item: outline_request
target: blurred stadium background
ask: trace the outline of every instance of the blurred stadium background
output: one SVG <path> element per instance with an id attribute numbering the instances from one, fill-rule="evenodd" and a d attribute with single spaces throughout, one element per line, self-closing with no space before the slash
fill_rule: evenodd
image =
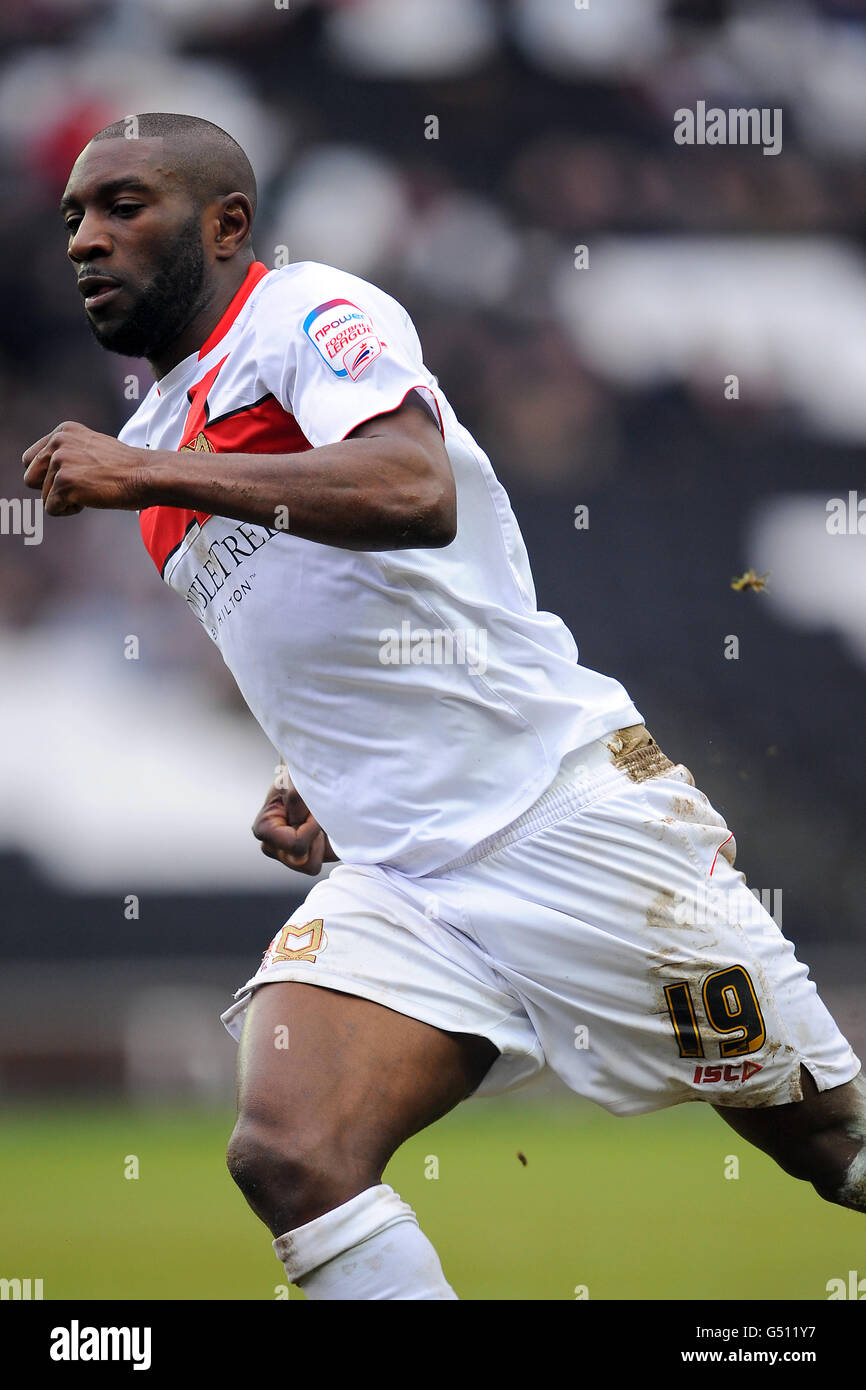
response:
<path id="1" fill-rule="evenodd" d="M 100 125 L 137 110 L 179 110 L 216 120 L 244 144 L 260 176 L 259 259 L 321 259 L 378 282 L 409 307 L 432 371 L 506 484 L 529 546 L 541 605 L 563 614 L 587 664 L 622 679 L 664 749 L 687 764 L 734 829 L 750 885 L 782 893 L 783 924 L 858 1052 L 866 1048 L 863 813 L 866 537 L 827 533 L 827 503 L 866 482 L 866 2 L 717 0 L 381 0 L 4 0 L 0 12 L 0 293 L 0 426 L 4 496 L 19 497 L 21 451 L 65 417 L 113 434 L 134 407 L 125 384 L 146 365 L 105 355 L 89 337 L 67 261 L 57 203 L 73 158 Z M 47 521 L 42 545 L 0 535 L 0 1094 L 0 1276 L 44 1277 L 46 1297 L 273 1298 L 280 1268 L 222 1168 L 221 1148 L 232 1124 L 234 1048 L 216 1017 L 310 884 L 262 857 L 248 830 L 276 762 L 211 645 L 158 580 L 130 514 L 86 513 L 72 521 Z M 855 1222 L 778 1173 L 699 1106 L 625 1123 L 571 1101 L 547 1081 L 502 1102 L 476 1102 L 411 1143 L 395 1162 L 391 1179 L 417 1208 L 463 1297 L 485 1299 L 628 1298 L 824 1298 L 826 1281 L 864 1262 Z M 697 104 L 782 108 L 784 148 L 677 146 L 673 111 Z M 767 592 L 734 592 L 730 579 L 749 568 L 770 573 Z M 681 1233 L 698 1230 L 714 1260 L 685 1258 Z M 142 1164 L 138 1181 L 123 1179 L 128 1155 Z M 741 1160 L 739 1181 L 722 1176 L 730 1155 Z M 139 638 L 139 660 L 124 658 L 128 636 Z M 739 399 L 725 398 L 728 375 L 739 377 Z"/>

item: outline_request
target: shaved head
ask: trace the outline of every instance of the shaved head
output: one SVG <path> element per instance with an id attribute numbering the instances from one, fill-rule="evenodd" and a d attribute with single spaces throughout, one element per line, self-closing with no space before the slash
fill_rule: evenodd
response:
<path id="1" fill-rule="evenodd" d="M 257 184 L 247 155 L 225 130 L 199 117 L 172 113 L 145 113 L 120 119 L 96 133 L 75 161 L 59 208 L 68 233 L 67 253 L 76 268 L 90 328 L 103 347 L 126 355 L 147 357 L 158 378 L 202 343 L 242 282 L 255 256 L 250 240 Z"/>
<path id="2" fill-rule="evenodd" d="M 240 145 L 222 128 L 204 119 L 184 114 L 151 112 L 123 118 L 100 130 L 92 139 L 91 143 L 109 139 L 162 139 L 167 159 L 187 187 L 197 209 L 201 209 L 215 199 L 232 192 L 242 192 L 249 200 L 254 214 L 256 208 L 257 190 L 255 176 L 249 160 Z"/>

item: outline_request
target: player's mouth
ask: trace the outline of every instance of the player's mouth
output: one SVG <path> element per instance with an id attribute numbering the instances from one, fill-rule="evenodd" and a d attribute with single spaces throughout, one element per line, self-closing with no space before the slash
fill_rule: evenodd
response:
<path id="1" fill-rule="evenodd" d="M 122 283 L 113 277 L 98 275 L 84 275 L 78 281 L 79 292 L 84 296 L 84 308 L 89 311 L 100 308 L 111 300 L 122 288 Z"/>

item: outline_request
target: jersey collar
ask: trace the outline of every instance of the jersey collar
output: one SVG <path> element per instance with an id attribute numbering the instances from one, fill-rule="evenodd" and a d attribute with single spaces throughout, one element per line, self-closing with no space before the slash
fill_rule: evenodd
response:
<path id="1" fill-rule="evenodd" d="M 250 266 L 241 285 L 214 329 L 199 349 L 198 356 L 199 361 L 209 354 L 227 333 L 254 289 L 265 275 L 269 273 L 268 266 L 255 260 Z"/>

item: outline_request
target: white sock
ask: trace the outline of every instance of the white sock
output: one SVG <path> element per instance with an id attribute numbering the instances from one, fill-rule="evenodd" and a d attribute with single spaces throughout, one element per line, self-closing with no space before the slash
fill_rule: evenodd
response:
<path id="1" fill-rule="evenodd" d="M 431 1243 L 420 1229 L 414 1211 L 387 1185 L 381 1184 L 364 1191 L 337 1208 L 274 1240 L 273 1248 L 285 1268 L 288 1281 L 299 1285 L 310 1300 L 362 1301 L 367 1300 L 452 1300 L 458 1298 L 444 1277 L 440 1261 Z"/>

